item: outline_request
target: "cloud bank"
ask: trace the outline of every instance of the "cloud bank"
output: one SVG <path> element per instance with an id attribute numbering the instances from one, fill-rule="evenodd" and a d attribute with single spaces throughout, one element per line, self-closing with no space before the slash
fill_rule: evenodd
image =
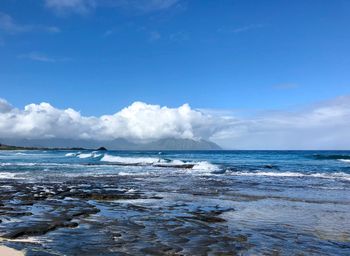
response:
<path id="1" fill-rule="evenodd" d="M 268 112 L 249 119 L 241 119 L 233 125 L 229 129 L 225 129 L 213 135 L 212 139 L 222 145 L 230 148 L 249 149 L 350 149 L 350 96 L 342 96 L 331 100 L 318 103 L 296 111 L 282 111 Z"/>
<path id="2" fill-rule="evenodd" d="M 30 104 L 21 109 L 15 108 L 4 99 L 0 99 L 0 138 L 23 138 L 30 139 L 51 138 L 107 140 L 123 138 L 136 142 L 147 142 L 163 138 L 209 139 L 226 148 L 237 149 L 350 149 L 350 96 L 343 96 L 331 100 L 319 103 L 297 111 L 266 112 L 251 118 L 238 118 L 229 112 L 211 111 L 201 111 L 191 108 L 187 103 L 177 108 L 171 108 L 148 104 L 141 102 L 136 102 L 112 115 L 104 115 L 99 117 L 91 116 L 84 116 L 79 112 L 73 109 L 58 109 L 48 103 Z"/>
<path id="3" fill-rule="evenodd" d="M 145 142 L 162 138 L 188 138 L 193 139 L 206 138 L 214 132 L 216 126 L 215 121 L 212 117 L 192 109 L 186 104 L 176 108 L 162 107 L 158 105 L 151 105 L 140 102 L 136 102 L 131 105 L 112 115 L 104 115 L 100 117 L 89 117 L 83 116 L 78 112 L 70 108 L 66 109 L 57 109 L 48 103 L 32 104 L 25 106 L 23 110 L 12 107 L 6 100 L 0 100 L 0 138 L 25 138 L 29 139 L 48 138 L 60 138 L 106 140 L 121 138 L 137 141 Z"/>

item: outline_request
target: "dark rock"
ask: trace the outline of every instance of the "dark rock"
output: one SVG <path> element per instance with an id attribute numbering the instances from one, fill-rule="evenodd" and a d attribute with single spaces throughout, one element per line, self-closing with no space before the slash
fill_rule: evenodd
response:
<path id="1" fill-rule="evenodd" d="M 68 221 L 57 221 L 53 222 L 40 222 L 30 226 L 20 227 L 16 228 L 3 236 L 4 237 L 10 239 L 15 239 L 24 236 L 34 236 L 43 235 L 58 228 L 67 227 L 76 227 L 75 222 L 75 224 Z"/>
<path id="2" fill-rule="evenodd" d="M 139 195 L 135 194 L 123 194 L 103 193 L 92 193 L 89 192 L 85 193 L 71 193 L 73 194 L 69 195 L 70 197 L 79 198 L 90 200 L 105 201 L 132 199 L 139 199 L 140 197 Z"/>
<path id="3" fill-rule="evenodd" d="M 106 151 L 108 150 L 104 147 L 100 147 L 96 150 L 99 151 Z"/>

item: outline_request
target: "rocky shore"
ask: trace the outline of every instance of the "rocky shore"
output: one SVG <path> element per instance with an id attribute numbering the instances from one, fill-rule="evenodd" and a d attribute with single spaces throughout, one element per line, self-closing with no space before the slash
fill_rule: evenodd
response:
<path id="1" fill-rule="evenodd" d="M 137 178 L 123 177 L 104 178 L 92 177 L 84 177 L 84 180 L 77 178 L 70 180 L 44 180 L 34 183 L 15 180 L 0 181 L 0 235 L 6 245 L 19 250 L 26 249 L 26 255 L 56 255 L 62 253 L 72 255 L 202 255 L 210 254 L 217 255 L 234 255 L 250 247 L 247 237 L 238 233 L 234 235 L 228 232 L 225 221 L 221 216 L 224 212 L 234 211 L 234 208 L 227 208 L 216 205 L 208 206 L 193 205 L 193 203 L 180 200 L 164 201 L 161 191 L 145 190 L 141 182 Z"/>

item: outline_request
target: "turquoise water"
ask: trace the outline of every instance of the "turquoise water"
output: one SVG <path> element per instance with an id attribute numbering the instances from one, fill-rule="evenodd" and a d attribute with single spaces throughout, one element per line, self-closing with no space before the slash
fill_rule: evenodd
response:
<path id="1" fill-rule="evenodd" d="M 224 212 L 219 216 L 225 220 L 225 224 L 220 224 L 230 235 L 238 232 L 247 237 L 251 245 L 243 250 L 241 254 L 271 254 L 278 253 L 292 255 L 299 253 L 309 255 L 350 255 L 350 151 L 175 151 L 150 152 L 112 151 L 0 151 L 0 180 L 2 184 L 23 183 L 45 184 L 58 182 L 65 183 L 78 180 L 82 184 L 89 184 L 92 180 L 110 184 L 115 179 L 116 186 L 126 186 L 130 189 L 147 194 L 156 194 L 163 199 L 156 202 L 149 200 L 137 201 L 138 206 L 161 207 L 165 210 L 160 213 L 175 216 L 197 207 L 227 207 L 235 210 Z M 101 212 L 95 217 L 109 219 L 116 215 L 113 207 L 97 202 Z M 57 234 L 51 247 L 61 251 Z M 170 205 L 181 203 L 187 206 L 173 211 Z M 54 239 L 47 234 L 47 239 Z"/>

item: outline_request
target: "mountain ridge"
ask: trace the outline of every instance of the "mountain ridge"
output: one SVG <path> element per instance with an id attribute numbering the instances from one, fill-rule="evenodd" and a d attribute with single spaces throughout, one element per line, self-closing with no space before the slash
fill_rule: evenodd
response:
<path id="1" fill-rule="evenodd" d="M 50 139 L 0 139 L 0 144 L 4 144 L 9 145 L 16 147 L 32 148 L 64 149 L 77 148 L 94 149 L 104 147 L 110 150 L 218 150 L 223 149 L 213 142 L 205 140 L 179 139 L 171 138 L 159 139 L 159 140 L 147 143 L 141 143 L 137 144 L 129 141 L 125 139 L 118 139 L 107 141 L 88 140 L 68 139 L 59 139 L 54 138 Z"/>

